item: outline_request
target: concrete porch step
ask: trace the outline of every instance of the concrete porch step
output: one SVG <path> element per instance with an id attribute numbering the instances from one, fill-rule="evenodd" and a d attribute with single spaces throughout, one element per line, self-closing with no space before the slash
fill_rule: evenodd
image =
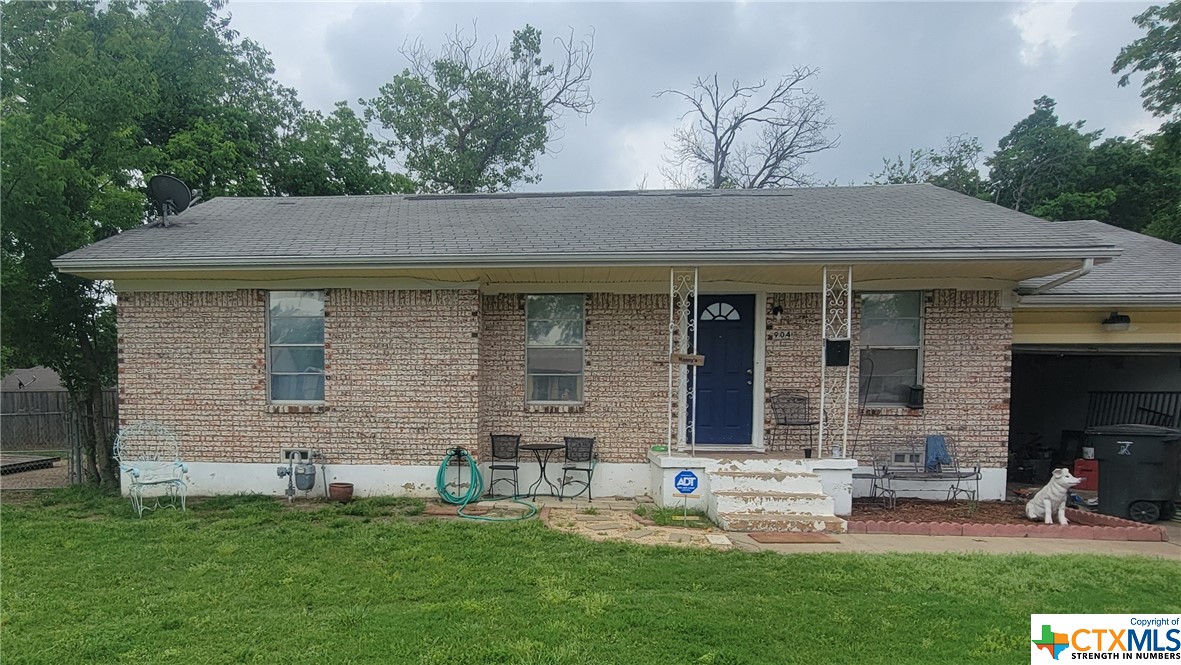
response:
<path id="1" fill-rule="evenodd" d="M 817 486 L 817 491 L 803 492 L 779 491 L 713 491 L 714 510 L 718 513 L 752 513 L 829 517 L 834 515 L 835 504 L 832 498 L 822 493 Z"/>
<path id="2" fill-rule="evenodd" d="M 760 492 L 819 492 L 821 487 L 819 475 L 805 471 L 743 470 L 720 470 L 709 472 L 711 490 L 719 491 Z"/>
<path id="3" fill-rule="evenodd" d="M 847 533 L 847 521 L 831 515 L 824 516 L 782 515 L 759 513 L 745 513 L 739 512 L 727 513 L 719 512 L 715 519 L 724 530 L 731 531 L 808 532 Z"/>

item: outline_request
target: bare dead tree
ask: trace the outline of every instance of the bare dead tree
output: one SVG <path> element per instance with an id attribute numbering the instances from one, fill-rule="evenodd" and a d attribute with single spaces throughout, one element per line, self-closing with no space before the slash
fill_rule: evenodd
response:
<path id="1" fill-rule="evenodd" d="M 657 98 L 669 95 L 685 100 L 691 108 L 680 117 L 689 122 L 675 130 L 661 172 L 665 179 L 677 186 L 753 189 L 813 185 L 812 175 L 804 171 L 809 156 L 838 146 L 839 137 L 829 140 L 826 135 L 834 123 L 827 114 L 824 102 L 805 85 L 819 74 L 817 68 L 796 68 L 771 87 L 766 79 L 757 84 L 745 86 L 735 79 L 729 86 L 721 86 L 718 75 L 697 79 L 688 92 L 670 89 L 656 93 Z"/>

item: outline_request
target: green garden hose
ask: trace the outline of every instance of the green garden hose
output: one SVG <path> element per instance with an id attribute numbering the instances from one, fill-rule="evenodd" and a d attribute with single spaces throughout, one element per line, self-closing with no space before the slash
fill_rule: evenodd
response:
<path id="1" fill-rule="evenodd" d="M 521 516 L 499 518 L 466 514 L 464 510 L 467 506 L 478 502 L 484 490 L 484 483 L 477 464 L 470 454 L 463 448 L 455 448 L 448 451 L 438 470 L 436 477 L 436 489 L 439 496 L 445 503 L 458 506 L 457 515 L 463 518 L 492 522 L 505 521 L 515 521 L 527 519 L 537 514 L 537 509 L 535 505 L 521 500 L 518 496 L 500 497 L 493 501 L 508 499 L 529 509 Z M 461 495 L 452 493 L 447 489 L 446 471 L 456 457 L 466 459 L 469 471 L 469 481 L 466 492 Z M 457 480 L 457 491 L 461 485 Z"/>

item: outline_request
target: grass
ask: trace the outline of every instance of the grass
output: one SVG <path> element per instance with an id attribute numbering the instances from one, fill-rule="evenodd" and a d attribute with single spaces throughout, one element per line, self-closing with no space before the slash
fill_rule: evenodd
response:
<path id="1" fill-rule="evenodd" d="M 161 511 L 137 521 L 124 499 L 73 489 L 5 503 L 0 511 L 3 540 L 0 624 L 4 665 L 28 663 L 494 663 L 856 663 L 1026 662 L 1030 613 L 1181 612 L 1181 564 L 1172 561 L 1100 556 L 882 555 L 824 554 L 785 556 L 589 541 L 547 529 L 537 521 L 497 524 L 409 517 L 421 503 L 386 499 L 295 507 L 264 497 L 228 497 L 195 502 L 188 513 Z"/>
<path id="2" fill-rule="evenodd" d="M 659 508 L 654 505 L 641 504 L 632 511 L 639 516 L 653 521 L 658 526 L 709 529 L 715 526 L 704 511 L 697 509 L 686 509 L 671 507 L 663 507 Z M 696 519 L 680 519 L 686 516 L 698 518 Z"/>

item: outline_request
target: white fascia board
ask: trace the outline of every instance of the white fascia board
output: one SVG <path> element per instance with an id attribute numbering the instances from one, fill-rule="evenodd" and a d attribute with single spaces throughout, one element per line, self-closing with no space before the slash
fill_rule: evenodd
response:
<path id="1" fill-rule="evenodd" d="M 1162 308 L 1181 307 L 1181 293 L 1167 294 L 1163 293 L 1159 294 L 1127 293 L 1129 294 L 1048 294 L 1019 296 L 1015 309 L 1035 309 L 1056 308 L 1060 309 L 1077 308 L 1157 307 Z"/>
<path id="2" fill-rule="evenodd" d="M 347 268 L 360 269 L 421 268 L 480 268 L 559 267 L 709 265 L 856 264 L 891 262 L 1053 260 L 1105 259 L 1118 256 L 1121 250 L 1112 246 L 1041 248 L 849 250 L 787 250 L 740 252 L 665 252 L 614 254 L 542 254 L 389 257 L 223 257 L 126 259 L 122 258 L 58 258 L 52 264 L 63 272 L 144 271 L 174 271 L 185 268 L 208 270 L 251 270 Z"/>

